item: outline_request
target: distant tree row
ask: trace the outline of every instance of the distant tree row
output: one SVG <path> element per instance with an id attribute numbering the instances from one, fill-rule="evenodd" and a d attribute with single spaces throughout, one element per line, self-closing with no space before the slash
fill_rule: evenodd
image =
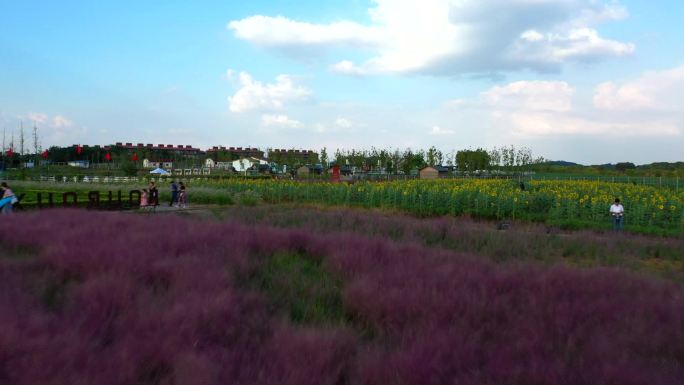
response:
<path id="1" fill-rule="evenodd" d="M 336 150 L 332 153 L 323 147 L 319 153 L 307 153 L 281 152 L 277 154 L 267 149 L 269 160 L 292 169 L 300 166 L 321 164 L 325 170 L 334 164 L 353 167 L 359 170 L 409 174 L 413 170 L 429 166 L 447 166 L 463 172 L 471 172 L 497 170 L 509 172 L 529 171 L 553 173 L 602 174 L 620 174 L 646 176 L 680 176 L 684 174 L 684 162 L 670 163 L 655 163 L 638 166 L 631 162 L 587 166 L 561 161 L 550 161 L 534 156 L 530 148 L 524 147 L 507 146 L 488 149 L 484 148 L 455 150 L 445 153 L 433 146 L 427 149 L 384 149 L 372 148 L 368 150 Z M 201 152 L 185 152 L 175 149 L 107 147 L 77 146 L 60 147 L 52 146 L 45 150 L 41 147 L 37 129 L 33 127 L 33 140 L 26 140 L 23 129 L 17 137 L 6 138 L 3 134 L 3 150 L 0 156 L 0 168 L 21 168 L 25 162 L 35 162 L 64 163 L 72 161 L 87 161 L 91 163 L 110 163 L 118 167 L 129 167 L 132 173 L 145 159 L 173 162 L 175 167 L 184 168 L 202 166 L 208 157 L 218 161 L 234 161 L 239 156 L 227 150 L 220 150 L 209 153 Z"/>
<path id="2" fill-rule="evenodd" d="M 426 150 L 418 149 L 393 150 L 373 148 L 369 150 L 336 150 L 331 157 L 326 148 L 321 149 L 320 154 L 313 153 L 308 157 L 290 152 L 269 155 L 269 160 L 276 163 L 286 165 L 291 168 L 306 164 L 322 164 L 326 169 L 333 164 L 345 165 L 367 171 L 383 171 L 391 173 L 406 173 L 428 166 L 450 166 L 462 171 L 501 169 L 510 170 L 541 162 L 542 158 L 534 159 L 529 148 L 502 147 L 489 150 L 479 149 L 473 150 L 462 150 L 445 153 L 433 146 Z M 42 153 L 36 144 L 34 153 L 26 154 L 15 152 L 10 155 L 3 151 L 3 158 L 8 164 L 34 160 L 42 160 L 54 163 L 64 163 L 72 161 L 87 161 L 91 163 L 102 163 L 123 164 L 140 162 L 144 159 L 171 161 L 178 165 L 202 165 L 207 157 L 219 161 L 230 161 L 238 159 L 234 153 L 219 150 L 209 153 L 185 154 L 174 149 L 128 148 L 113 146 L 100 147 L 86 146 L 51 147 Z"/>
<path id="3" fill-rule="evenodd" d="M 538 164 L 544 162 L 544 158 L 534 158 L 529 148 L 517 148 L 513 146 L 497 148 L 486 150 L 479 148 L 475 150 L 469 149 L 449 152 L 445 154 L 434 146 L 426 150 L 414 150 L 410 149 L 400 150 L 370 149 L 372 150 L 337 150 L 332 161 L 341 165 L 345 164 L 366 170 L 381 169 L 393 173 L 400 171 L 407 173 L 414 169 L 418 169 L 428 166 L 453 166 L 460 171 L 469 172 L 497 169 L 504 170 L 517 170 L 533 164 Z M 322 149 L 321 154 L 327 153 Z"/>

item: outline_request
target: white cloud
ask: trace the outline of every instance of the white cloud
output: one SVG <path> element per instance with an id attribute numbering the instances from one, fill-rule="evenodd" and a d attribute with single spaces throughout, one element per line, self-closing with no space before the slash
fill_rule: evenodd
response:
<path id="1" fill-rule="evenodd" d="M 38 135 L 40 143 L 44 146 L 57 145 L 66 145 L 72 143 L 78 143 L 83 141 L 89 131 L 87 127 L 75 124 L 72 119 L 62 114 L 52 115 L 41 112 L 30 112 L 24 115 L 15 116 L 18 120 L 24 122 L 24 129 L 31 129 L 26 125 L 27 119 L 32 127 L 34 123 L 38 129 Z"/>
<path id="2" fill-rule="evenodd" d="M 587 28 L 571 29 L 566 33 L 556 33 L 543 36 L 538 33 L 534 34 L 526 32 L 520 39 L 514 43 L 508 54 L 511 60 L 529 64 L 531 68 L 537 63 L 553 66 L 567 61 L 580 60 L 589 61 L 601 59 L 608 56 L 624 56 L 632 54 L 635 50 L 635 46 L 630 43 L 625 43 L 601 38 L 595 29 Z"/>
<path id="3" fill-rule="evenodd" d="M 264 114 L 266 115 L 262 115 L 261 120 L 263 125 L 268 127 L 273 126 L 280 126 L 292 128 L 298 128 L 302 126 L 301 122 L 297 120 L 291 119 L 287 116 L 282 114 L 278 115 Z"/>
<path id="4" fill-rule="evenodd" d="M 680 135 L 682 127 L 677 124 L 678 120 L 661 116 L 629 116 L 620 111 L 599 111 L 584 107 L 578 108 L 574 107 L 575 89 L 566 82 L 552 81 L 520 81 L 501 86 L 496 86 L 482 93 L 475 106 L 490 116 L 490 127 L 509 134 L 529 136 L 580 135 L 607 136 L 612 135 L 646 137 L 653 135 L 674 136 Z M 617 93 L 611 83 L 605 83 L 597 88 L 597 96 L 605 99 L 607 94 L 613 95 Z M 643 104 L 642 100 L 631 95 L 622 97 L 626 101 L 633 101 L 632 105 Z M 602 99 L 600 106 L 605 107 L 608 102 Z M 680 108 L 680 118 L 684 116 L 684 109 Z M 583 107 L 589 103 L 578 103 Z"/>
<path id="5" fill-rule="evenodd" d="M 28 114 L 28 119 L 36 123 L 45 123 L 47 122 L 49 118 L 47 114 L 41 113 L 32 112 Z"/>
<path id="6" fill-rule="evenodd" d="M 536 110 L 561 112 L 570 110 L 572 105 L 572 98 L 575 92 L 574 88 L 567 83 L 562 81 L 519 81 L 502 86 L 496 86 L 481 94 L 482 99 L 488 104 L 493 106 L 513 108 L 529 110 Z"/>
<path id="7" fill-rule="evenodd" d="M 451 135 L 455 134 L 455 131 L 453 130 L 448 129 L 444 129 L 438 126 L 433 126 L 430 132 L 431 135 L 441 136 L 442 135 Z"/>
<path id="8" fill-rule="evenodd" d="M 22 120 L 26 119 L 34 123 L 39 124 L 46 125 L 51 128 L 60 129 L 68 128 L 73 126 L 73 121 L 66 117 L 62 115 L 56 115 L 51 118 L 48 114 L 40 112 L 31 112 L 24 116 L 18 117 Z"/>
<path id="9" fill-rule="evenodd" d="M 330 69 L 334 72 L 350 75 L 357 75 L 359 76 L 368 74 L 368 71 L 365 69 L 357 66 L 352 62 L 348 60 L 344 60 L 331 66 Z"/>
<path id="10" fill-rule="evenodd" d="M 340 117 L 336 119 L 335 123 L 338 127 L 343 128 L 349 128 L 352 126 L 352 122 L 347 119 Z"/>
<path id="11" fill-rule="evenodd" d="M 605 120 L 598 118 L 587 118 L 578 113 L 561 116 L 524 111 L 501 116 L 502 122 L 515 128 L 517 134 L 533 136 L 577 135 L 605 136 L 619 136 L 648 137 L 653 135 L 674 136 L 679 136 L 681 132 L 680 128 L 672 122 L 652 121 L 635 123 L 613 119 Z"/>
<path id="12" fill-rule="evenodd" d="M 53 117 L 51 124 L 52 127 L 57 128 L 67 128 L 72 126 L 73 122 L 67 118 L 61 115 L 56 115 L 58 116 Z"/>
<path id="13" fill-rule="evenodd" d="M 330 67 L 333 71 L 355 75 L 379 73 L 422 73 L 450 75 L 464 73 L 482 73 L 529 68 L 541 71 L 558 70 L 562 64 L 572 61 L 589 61 L 632 54 L 635 49 L 634 45 L 601 37 L 596 28 L 600 23 L 627 18 L 627 10 L 615 1 L 587 0 L 426 0 L 419 2 L 412 0 L 373 0 L 374 5 L 369 11 L 371 23 L 366 25 L 350 21 L 342 21 L 326 24 L 316 24 L 293 20 L 281 16 L 273 17 L 258 15 L 231 22 L 227 25 L 237 37 L 259 46 L 279 49 L 298 55 L 302 49 L 315 50 L 329 49 L 340 46 L 361 47 L 373 52 L 366 61 L 358 64 L 345 57 Z"/>
<path id="14" fill-rule="evenodd" d="M 378 39 L 373 34 L 373 29 L 348 21 L 344 21 L 321 25 L 291 20 L 281 16 L 271 17 L 257 15 L 236 21 L 232 21 L 228 24 L 228 28 L 234 31 L 237 37 L 246 40 L 251 41 L 263 46 L 317 45 L 326 46 L 337 43 L 354 45 L 363 44 L 375 44 Z"/>
<path id="15" fill-rule="evenodd" d="M 297 85 L 292 77 L 288 75 L 278 75 L 274 84 L 265 84 L 259 81 L 255 81 L 247 72 L 240 72 L 239 77 L 239 88 L 233 96 L 228 98 L 230 111 L 237 113 L 253 110 L 282 110 L 287 103 L 306 101 L 312 94 L 310 90 L 304 87 Z"/>
<path id="16" fill-rule="evenodd" d="M 595 107 L 605 110 L 627 111 L 638 110 L 642 111 L 647 110 L 666 112 L 671 111 L 682 113 L 684 108 L 684 72 L 684 65 L 673 69 L 657 72 L 649 72 L 634 80 L 627 81 L 620 85 L 613 82 L 605 82 L 596 87 L 593 101 Z"/>
<path id="17" fill-rule="evenodd" d="M 530 30 L 523 32 L 520 37 L 521 39 L 526 41 L 533 42 L 544 40 L 544 35 L 534 30 Z"/>
<path id="18" fill-rule="evenodd" d="M 329 131 L 327 127 L 323 124 L 321 123 L 316 123 L 314 126 L 314 132 L 319 133 L 325 133 Z"/>

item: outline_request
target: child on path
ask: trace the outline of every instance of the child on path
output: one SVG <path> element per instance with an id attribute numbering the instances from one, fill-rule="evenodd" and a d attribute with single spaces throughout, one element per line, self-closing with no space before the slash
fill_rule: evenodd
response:
<path id="1" fill-rule="evenodd" d="M 148 199 L 148 191 L 147 189 L 143 189 L 141 194 L 140 203 L 140 208 L 142 209 L 146 209 L 149 204 Z"/>
<path id="2" fill-rule="evenodd" d="M 183 182 L 179 182 L 180 188 L 180 193 L 178 199 L 178 203 L 180 208 L 186 208 L 187 206 L 187 191 L 185 186 Z"/>

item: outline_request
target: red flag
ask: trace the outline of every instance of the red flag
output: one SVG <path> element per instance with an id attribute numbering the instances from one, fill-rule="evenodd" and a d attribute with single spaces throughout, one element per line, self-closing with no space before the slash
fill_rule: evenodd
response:
<path id="1" fill-rule="evenodd" d="M 14 153 L 12 148 L 10 147 L 7 151 L 7 156 L 12 157 Z"/>
<path id="2" fill-rule="evenodd" d="M 82 147 L 81 145 L 77 145 L 76 149 L 76 153 L 80 155 L 82 152 Z"/>
<path id="3" fill-rule="evenodd" d="M 135 163 L 138 159 L 137 153 L 134 153 L 132 157 L 132 159 Z"/>
<path id="4" fill-rule="evenodd" d="M 109 152 L 107 153 L 106 154 L 105 158 L 107 161 L 111 161 L 111 156 Z"/>
<path id="5" fill-rule="evenodd" d="M 48 150 L 46 150 L 42 153 L 42 157 L 45 159 L 48 159 L 49 155 L 49 154 Z"/>

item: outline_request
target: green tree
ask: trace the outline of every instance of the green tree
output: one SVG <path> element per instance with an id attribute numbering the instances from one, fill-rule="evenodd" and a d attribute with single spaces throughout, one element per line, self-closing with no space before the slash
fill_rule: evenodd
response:
<path id="1" fill-rule="evenodd" d="M 138 171 L 135 163 L 126 161 L 121 167 L 121 169 L 125 176 L 136 176 Z"/>
<path id="2" fill-rule="evenodd" d="M 442 152 L 433 146 L 428 149 L 428 150 L 426 154 L 426 161 L 429 166 L 441 165 L 443 161 L 443 156 Z"/>
<path id="3" fill-rule="evenodd" d="M 628 162 L 620 162 L 615 165 L 615 169 L 620 172 L 624 172 L 627 170 L 637 169 L 634 163 Z"/>
<path id="4" fill-rule="evenodd" d="M 490 168 L 491 160 L 489 153 L 485 150 L 479 148 L 476 150 L 461 150 L 456 153 L 456 164 L 459 171 L 466 172 L 474 172 L 480 170 L 486 170 Z"/>
<path id="5" fill-rule="evenodd" d="M 324 147 L 321 149 L 320 156 L 320 161 L 325 169 L 327 169 L 329 166 L 329 161 L 326 147 Z"/>

